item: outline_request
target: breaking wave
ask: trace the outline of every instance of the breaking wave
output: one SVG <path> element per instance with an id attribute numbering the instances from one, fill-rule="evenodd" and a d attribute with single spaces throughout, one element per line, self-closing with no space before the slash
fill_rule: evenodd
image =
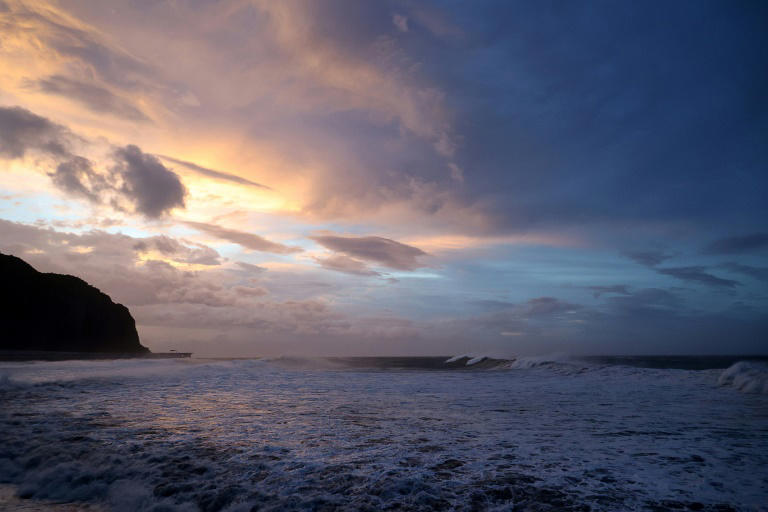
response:
<path id="1" fill-rule="evenodd" d="M 739 361 L 723 371 L 718 380 L 718 384 L 721 386 L 731 387 L 741 392 L 750 393 L 768 394 L 768 365 L 762 363 L 749 361 Z"/>
<path id="2" fill-rule="evenodd" d="M 542 367 L 550 367 L 558 365 L 572 365 L 574 361 L 568 356 L 564 354 L 553 354 L 553 355 L 522 357 L 510 361 L 509 368 L 514 369 L 526 369 Z"/>

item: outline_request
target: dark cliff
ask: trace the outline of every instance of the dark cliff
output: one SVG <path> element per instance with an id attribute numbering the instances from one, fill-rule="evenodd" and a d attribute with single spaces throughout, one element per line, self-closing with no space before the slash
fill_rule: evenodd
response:
<path id="1" fill-rule="evenodd" d="M 79 352 L 148 353 L 148 349 L 140 344 L 133 317 L 125 306 L 113 302 L 110 297 L 81 279 L 74 276 L 39 272 L 21 259 L 0 253 L 0 350 L 31 350 Z"/>

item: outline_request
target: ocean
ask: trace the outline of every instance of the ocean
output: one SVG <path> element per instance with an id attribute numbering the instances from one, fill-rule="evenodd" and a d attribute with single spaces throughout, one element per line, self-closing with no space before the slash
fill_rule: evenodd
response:
<path id="1" fill-rule="evenodd" d="M 768 511 L 768 367 L 766 361 L 738 361 L 742 358 L 585 358 L 547 357 L 504 360 L 466 357 L 450 358 L 280 358 L 269 360 L 137 360 L 0 363 L 0 508 L 7 510 L 202 511 L 301 510 L 424 510 L 619 511 L 645 510 Z"/>

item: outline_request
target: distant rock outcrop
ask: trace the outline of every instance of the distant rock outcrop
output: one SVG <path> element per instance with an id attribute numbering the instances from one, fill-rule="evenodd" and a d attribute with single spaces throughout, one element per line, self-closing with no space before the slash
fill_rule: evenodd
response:
<path id="1" fill-rule="evenodd" d="M 55 351 L 148 354 L 149 350 L 140 344 L 133 317 L 125 306 L 113 302 L 110 297 L 81 279 L 74 276 L 50 273 L 41 273 L 19 258 L 0 253 L 0 350 L 27 351 Z"/>

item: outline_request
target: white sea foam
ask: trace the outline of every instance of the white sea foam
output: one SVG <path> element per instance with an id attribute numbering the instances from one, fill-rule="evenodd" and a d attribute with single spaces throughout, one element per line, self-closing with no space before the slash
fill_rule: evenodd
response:
<path id="1" fill-rule="evenodd" d="M 487 359 L 487 357 L 485 356 L 475 356 L 477 357 L 473 357 L 466 362 L 466 366 L 471 366 L 481 362 Z"/>
<path id="2" fill-rule="evenodd" d="M 733 393 L 716 385 L 720 371 L 655 370 L 601 365 L 588 372 L 564 372 L 559 369 L 579 366 L 550 357 L 527 359 L 511 371 L 414 371 L 302 370 L 256 361 L 181 361 L 22 363 L 1 363 L 0 410 L 0 480 L 16 484 L 21 493 L 34 499 L 101 503 L 111 510 L 215 510 L 420 509 L 558 509 L 606 511 L 681 508 L 712 510 L 766 510 L 768 486 L 761 468 L 768 466 L 767 395 Z"/>
<path id="3" fill-rule="evenodd" d="M 570 356 L 560 353 L 548 355 L 520 357 L 513 360 L 507 365 L 508 368 L 513 369 L 527 369 L 556 364 L 567 364 L 571 362 Z"/>
<path id="4" fill-rule="evenodd" d="M 20 383 L 12 379 L 8 373 L 0 373 L 0 391 L 11 390 L 20 387 L 21 385 Z"/>
<path id="5" fill-rule="evenodd" d="M 150 380 L 161 378 L 181 377 L 188 375 L 225 372 L 234 368 L 244 368 L 255 367 L 264 364 L 256 360 L 160 359 L 156 360 L 134 359 L 117 359 L 115 360 L 81 360 L 46 362 L 0 362 L 0 388 L 56 384 L 63 385 L 72 385 L 79 381 L 101 381 L 120 382 L 128 380 Z"/>
<path id="6" fill-rule="evenodd" d="M 722 372 L 718 380 L 718 385 L 731 387 L 746 393 L 755 393 L 768 394 L 768 365 L 762 363 L 747 361 L 741 361 L 734 364 Z"/>

